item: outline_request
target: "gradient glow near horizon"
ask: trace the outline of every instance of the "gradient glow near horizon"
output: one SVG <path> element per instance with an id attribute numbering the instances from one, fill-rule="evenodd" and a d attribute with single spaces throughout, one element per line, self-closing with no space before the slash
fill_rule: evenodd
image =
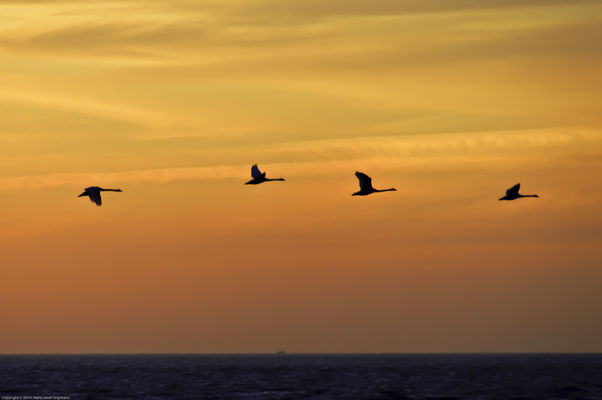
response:
<path id="1" fill-rule="evenodd" d="M 0 316 L 0 353 L 77 352 L 273 352 L 282 347 L 290 352 L 395 352 L 602 351 L 602 73 L 602 4 L 597 1 L 298 0 L 222 1 L 119 1 L 0 1 L 0 127 Z M 375 187 L 399 190 L 356 199 L 356 169 L 372 176 Z M 124 193 L 106 193 L 101 209 L 76 195 L 90 185 L 122 188 Z M 288 180 L 252 187 L 244 185 L 255 162 L 272 177 Z M 525 194 L 538 193 L 542 198 L 498 202 L 505 190 L 519 181 Z"/>

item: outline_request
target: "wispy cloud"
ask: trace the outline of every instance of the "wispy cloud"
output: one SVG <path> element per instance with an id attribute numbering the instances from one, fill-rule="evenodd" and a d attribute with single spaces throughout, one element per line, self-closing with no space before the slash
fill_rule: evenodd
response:
<path id="1" fill-rule="evenodd" d="M 0 3 L 10 22 L 0 27 L 2 101 L 3 142 L 1 167 L 12 175 L 95 168 L 97 156 L 113 169 L 132 171 L 147 168 L 197 165 L 195 159 L 203 157 L 203 165 L 239 165 L 254 154 L 269 157 L 270 162 L 326 162 L 378 157 L 389 158 L 437 154 L 439 145 L 453 150 L 488 147 L 482 142 L 499 135 L 485 132 L 561 126 L 601 126 L 598 107 L 600 51 L 599 3 L 588 1 L 389 1 L 291 1 L 284 4 L 274 0 L 241 4 L 237 1 L 178 1 L 36 2 L 21 6 L 16 1 Z M 21 156 L 27 151 L 37 161 L 26 167 Z M 443 133 L 454 133 L 458 139 L 451 144 Z M 401 135 L 419 135 L 415 144 L 410 138 L 396 139 Z M 424 137 L 425 133 L 434 134 L 432 143 Z M 466 132 L 474 132 L 474 139 L 467 140 Z M 530 144 L 516 141 L 516 148 Z"/>
<path id="2" fill-rule="evenodd" d="M 341 176 L 362 166 L 382 170 L 395 170 L 437 172 L 474 169 L 478 165 L 482 168 L 507 170 L 523 168 L 526 164 L 544 169 L 555 163 L 558 156 L 562 158 L 568 147 L 575 146 L 581 149 L 580 154 L 589 154 L 587 149 L 602 142 L 602 134 L 598 132 L 569 130 L 541 130 L 452 135 L 422 135 L 398 137 L 368 137 L 354 139 L 292 142 L 269 145 L 262 150 L 262 166 L 290 177 Z M 192 180 L 221 180 L 232 179 L 243 180 L 249 173 L 250 164 L 233 164 L 197 167 L 152 169 L 97 173 L 64 173 L 29 176 L 0 177 L 0 190 L 31 189 L 76 185 L 83 186 L 92 184 L 161 183 Z M 580 164 L 600 162 L 599 153 L 591 157 L 574 157 L 569 161 Z M 564 149 L 563 153 L 556 154 L 555 149 Z M 239 156 L 244 152 L 238 149 Z"/>
<path id="3" fill-rule="evenodd" d="M 66 18 L 51 8 L 37 16 L 39 22 L 33 30 L 30 24 L 14 25 L 0 30 L 0 46 L 13 52 L 33 51 L 50 53 L 65 52 L 91 57 L 98 51 L 104 54 L 137 56 L 173 64 L 184 61 L 203 65 L 201 59 L 214 58 L 217 54 L 186 54 L 186 50 L 199 49 L 218 51 L 222 62 L 245 60 L 262 60 L 261 54 L 253 51 L 256 46 L 279 50 L 268 59 L 294 56 L 285 50 L 292 45 L 306 44 L 303 53 L 310 58 L 318 54 L 316 44 L 328 47 L 323 55 L 364 53 L 370 62 L 379 64 L 379 51 L 390 51 L 409 62 L 434 61 L 451 57 L 458 51 L 465 56 L 471 52 L 462 51 L 463 46 L 477 48 L 470 51 L 477 57 L 514 51 L 514 47 L 536 49 L 555 45 L 568 50 L 584 48 L 578 39 L 584 39 L 589 51 L 592 38 L 575 24 L 597 21 L 592 11 L 601 9 L 592 1 L 495 1 L 479 2 L 465 0 L 456 2 L 440 1 L 399 1 L 381 0 L 375 2 L 353 1 L 320 2 L 316 1 L 266 1 L 243 5 L 237 2 L 197 3 L 184 1 L 147 3 L 125 2 L 119 8 L 112 2 L 104 3 L 103 12 L 116 15 L 111 22 L 96 17 L 89 5 L 74 7 L 73 3 L 67 3 L 64 10 L 71 10 L 75 17 Z M 525 7 L 541 7 L 547 10 L 529 12 L 531 29 L 515 33 L 517 20 L 522 18 L 512 10 Z M 558 33 L 560 40 L 547 40 L 548 35 L 555 39 L 556 33 L 544 31 L 551 20 L 569 28 Z M 491 26 L 499 26 L 508 20 L 507 35 L 498 29 L 496 41 L 490 42 Z M 464 25 L 473 27 L 473 35 L 465 35 Z M 237 55 L 222 53 L 226 48 L 236 49 Z M 453 11 L 480 11 L 475 14 L 458 14 Z M 387 41 L 378 45 L 376 38 L 388 37 Z M 338 66 L 348 64 L 350 60 L 341 60 Z M 254 23 L 254 18 L 262 18 L 262 24 Z M 436 13 L 433 17 L 415 14 Z M 562 6 L 573 7 L 563 11 Z M 335 16 L 337 20 L 323 19 Z M 495 12 L 491 9 L 508 10 Z"/>
<path id="4" fill-rule="evenodd" d="M 43 91 L 31 92 L 21 89 L 13 88 L 8 88 L 0 94 L 0 101 L 9 101 L 15 103 L 32 106 L 92 115 L 102 117 L 108 119 L 118 120 L 135 123 L 141 125 L 159 126 L 168 124 L 169 120 L 167 115 L 163 115 L 155 110 L 145 110 L 131 105 L 121 104 L 115 102 L 103 101 L 93 98 L 80 96 L 68 93 L 46 92 Z"/>

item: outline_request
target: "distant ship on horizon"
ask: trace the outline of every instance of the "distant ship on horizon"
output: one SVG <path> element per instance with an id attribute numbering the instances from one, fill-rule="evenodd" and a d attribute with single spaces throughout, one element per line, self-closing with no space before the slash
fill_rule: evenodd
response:
<path id="1" fill-rule="evenodd" d="M 284 349 L 278 349 L 276 353 L 278 355 L 285 355 L 286 353 Z"/>

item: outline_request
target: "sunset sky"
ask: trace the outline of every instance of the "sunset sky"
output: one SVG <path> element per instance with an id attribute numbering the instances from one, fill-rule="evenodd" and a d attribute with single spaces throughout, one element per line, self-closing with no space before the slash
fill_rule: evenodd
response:
<path id="1" fill-rule="evenodd" d="M 141 352 L 319 352 L 602 352 L 602 2 L 571 0 L 276 0 L 0 1 L 0 353 Z M 356 169 L 370 175 L 376 188 L 396 187 L 398 191 L 357 198 Z M 76 195 L 91 185 L 123 189 L 123 193 L 105 193 L 102 208 Z M 271 177 L 284 177 L 288 181 L 245 186 L 254 162 Z M 519 181 L 525 194 L 538 193 L 541 198 L 499 202 L 506 189 Z"/>

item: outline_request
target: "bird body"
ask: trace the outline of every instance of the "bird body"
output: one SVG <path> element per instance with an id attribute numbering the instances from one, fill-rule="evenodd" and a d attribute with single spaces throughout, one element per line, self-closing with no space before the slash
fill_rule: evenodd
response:
<path id="1" fill-rule="evenodd" d="M 275 179 L 266 178 L 266 173 L 264 172 L 262 173 L 258 168 L 257 164 L 254 164 L 251 169 L 251 173 L 252 179 L 244 184 L 250 184 L 254 185 L 270 181 L 285 181 L 285 179 L 281 178 L 273 178 Z"/>
<path id="2" fill-rule="evenodd" d="M 371 178 L 365 174 L 361 172 L 356 171 L 355 174 L 359 181 L 360 191 L 356 192 L 351 195 L 356 196 L 356 195 L 363 196 L 371 194 L 377 192 L 396 191 L 395 188 L 380 190 L 373 188 Z"/>
<path id="3" fill-rule="evenodd" d="M 86 188 L 85 188 L 83 193 L 82 193 L 77 197 L 81 197 L 88 196 L 92 202 L 96 204 L 97 206 L 101 206 L 102 204 L 101 192 L 104 191 L 122 192 L 122 190 L 120 189 L 105 189 L 100 187 L 94 186 Z"/>
<path id="4" fill-rule="evenodd" d="M 517 184 L 510 188 L 506 190 L 506 195 L 498 199 L 501 201 L 504 200 L 514 200 L 519 198 L 532 197 L 538 198 L 540 197 L 536 194 L 532 195 L 523 195 L 518 193 L 520 188 L 520 183 L 517 183 Z"/>

